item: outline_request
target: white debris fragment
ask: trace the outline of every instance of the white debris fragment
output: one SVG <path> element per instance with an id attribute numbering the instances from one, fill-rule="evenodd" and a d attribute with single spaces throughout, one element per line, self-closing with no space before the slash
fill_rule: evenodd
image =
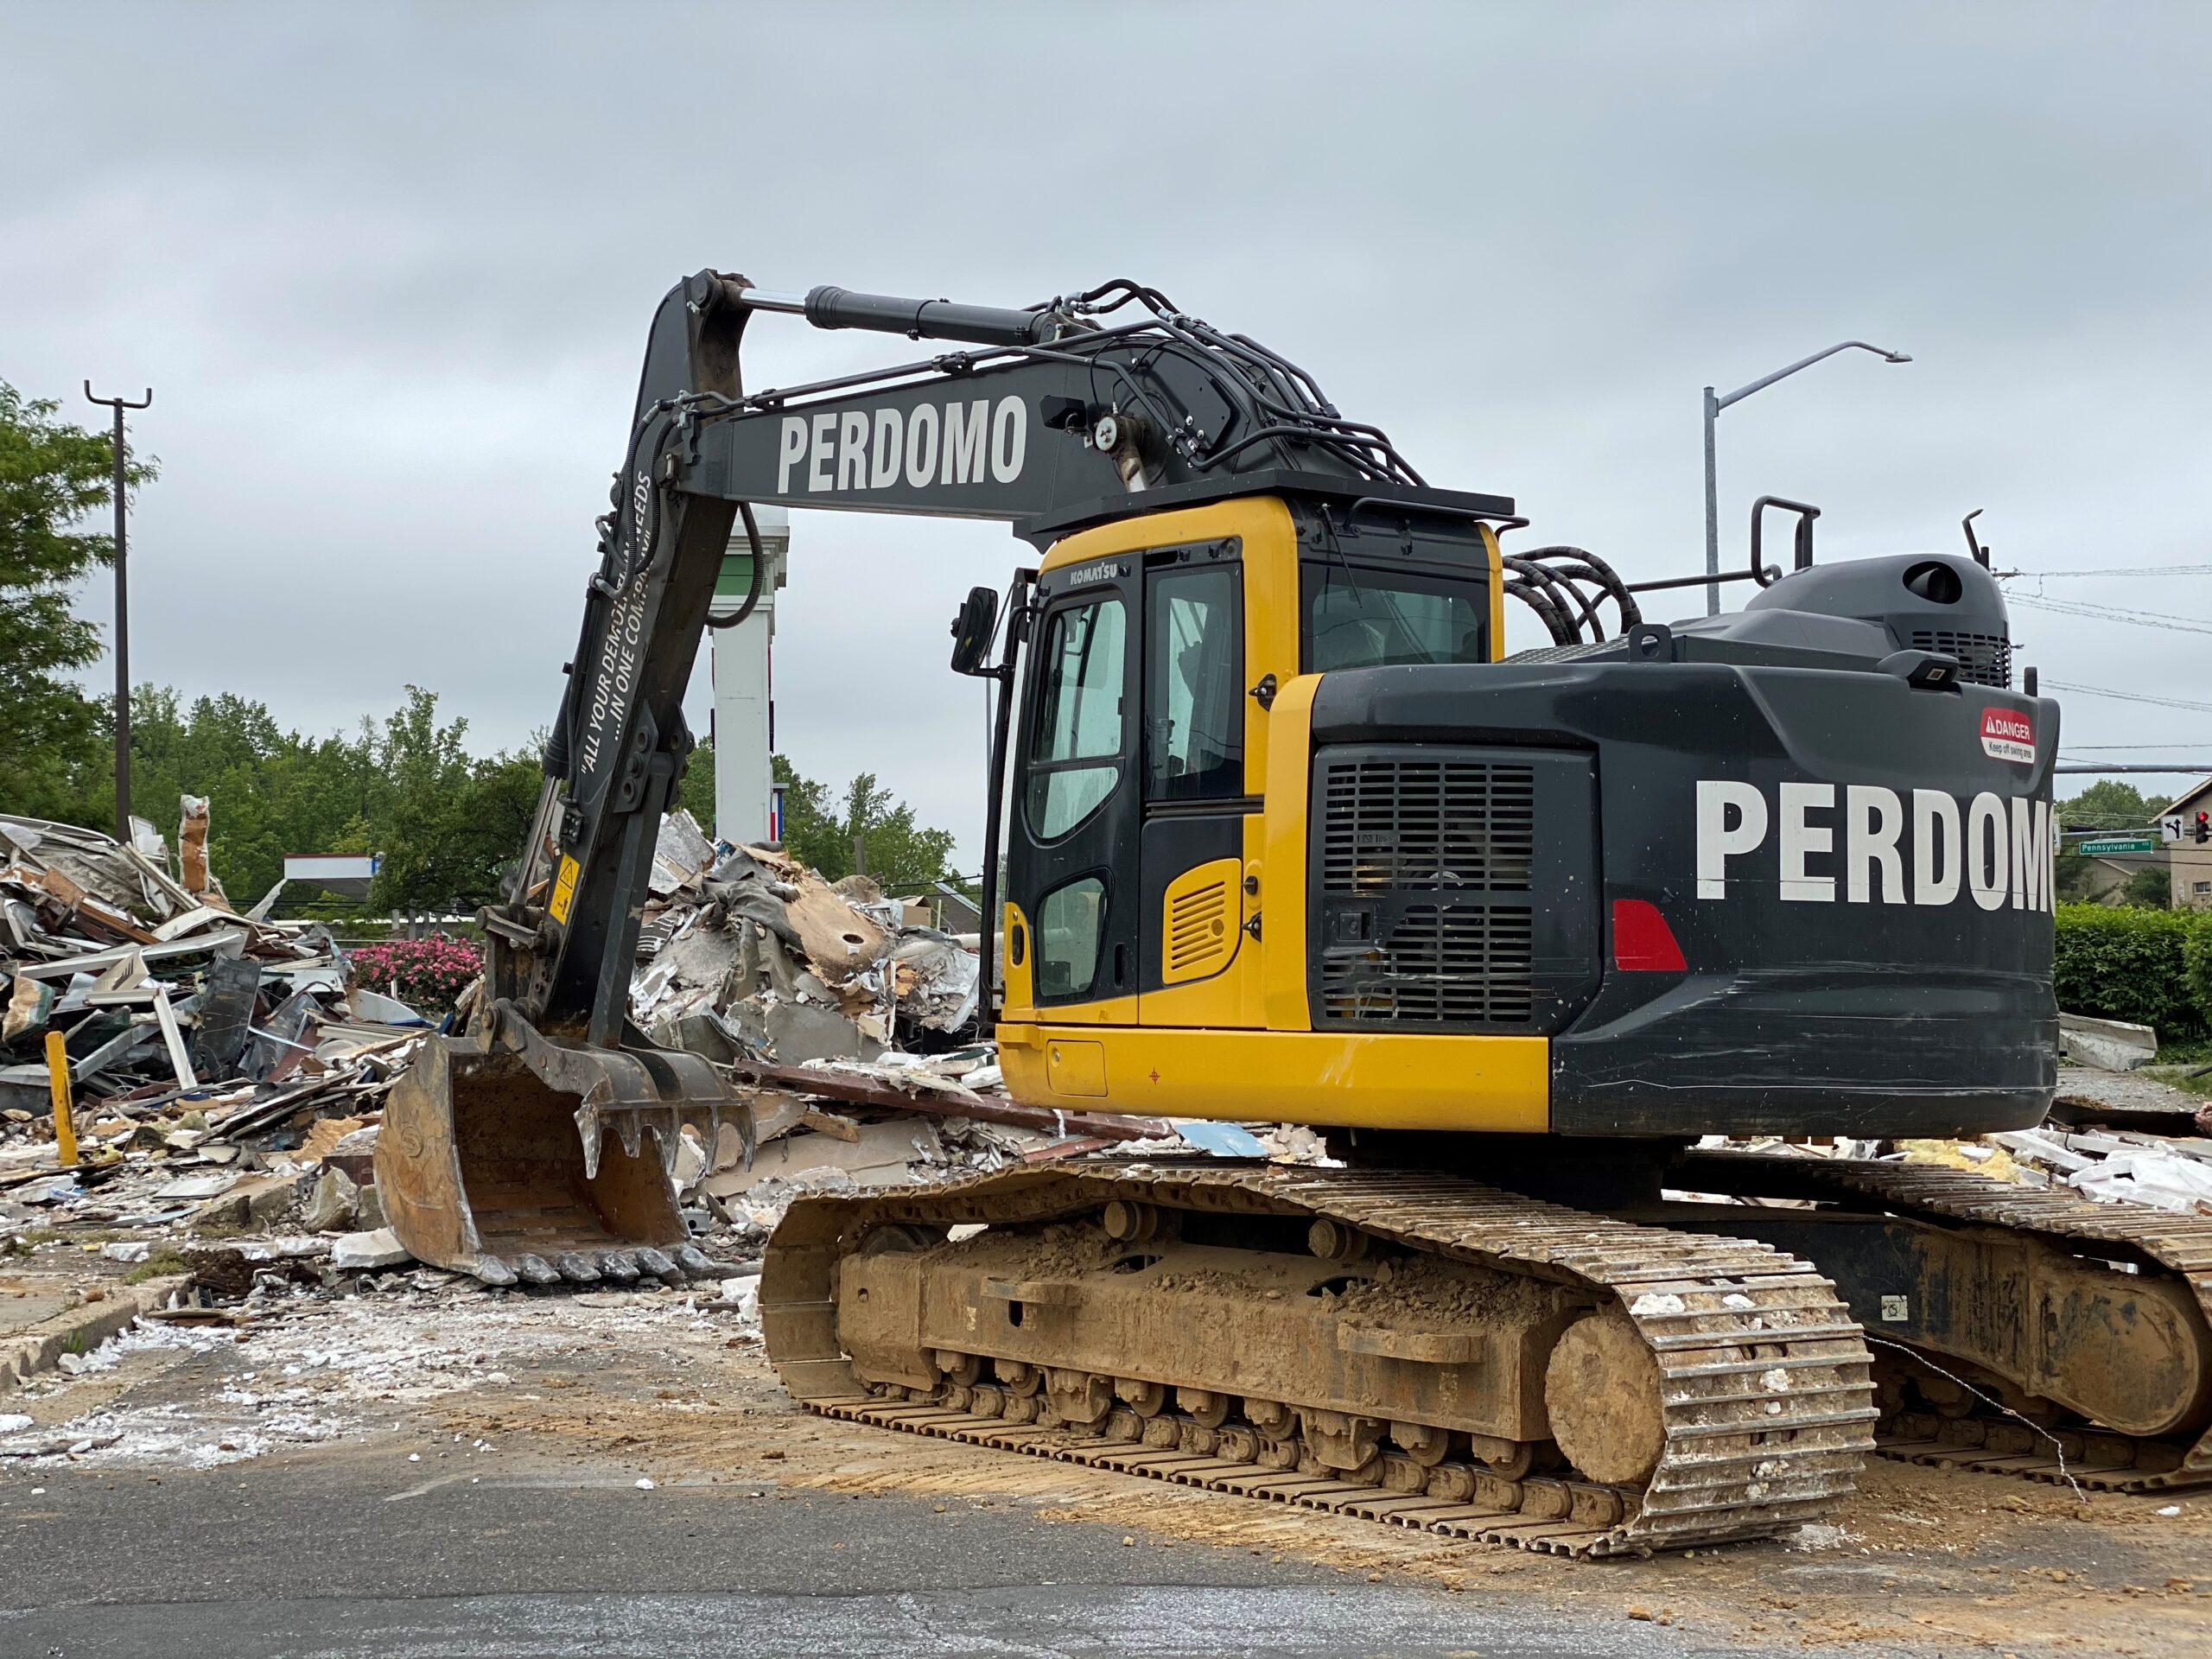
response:
<path id="1" fill-rule="evenodd" d="M 1688 1310 L 1683 1298 L 1676 1294 L 1648 1292 L 1638 1296 L 1630 1305 L 1630 1313 L 1636 1317 L 1682 1313 Z"/>
<path id="2" fill-rule="evenodd" d="M 1836 1548 L 1859 1541 L 1860 1535 L 1851 1533 L 1841 1526 L 1830 1523 L 1811 1522 L 1802 1526 L 1784 1541 L 1785 1547 L 1794 1550 L 1808 1552 Z"/>
<path id="3" fill-rule="evenodd" d="M 27 1414 L 10 1413 L 0 1414 L 0 1435 L 17 1433 L 31 1428 L 35 1420 Z"/>
<path id="4" fill-rule="evenodd" d="M 342 1235 L 332 1243 L 332 1266 L 343 1270 L 361 1271 L 393 1267 L 410 1263 L 415 1259 L 389 1228 Z"/>
<path id="5" fill-rule="evenodd" d="M 2069 1175 L 2068 1183 L 2086 1196 L 2104 1202 L 2132 1201 L 2180 1214 L 2212 1213 L 2212 1166 L 2152 1146 L 2114 1154 Z"/>
<path id="6" fill-rule="evenodd" d="M 641 1478 L 634 1483 L 636 1489 L 644 1491 L 651 1491 L 656 1490 L 656 1483 L 649 1478 Z"/>

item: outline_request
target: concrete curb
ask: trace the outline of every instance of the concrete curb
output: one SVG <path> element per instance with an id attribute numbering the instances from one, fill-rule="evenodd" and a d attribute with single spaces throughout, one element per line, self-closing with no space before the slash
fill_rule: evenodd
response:
<path id="1" fill-rule="evenodd" d="M 131 1325 L 142 1314 L 165 1306 L 170 1295 L 189 1283 L 190 1274 L 156 1278 L 137 1287 L 118 1287 L 105 1300 L 86 1303 L 48 1319 L 20 1337 L 10 1338 L 0 1350 L 0 1375 L 20 1385 L 35 1373 L 54 1367 L 64 1352 L 88 1352 Z"/>

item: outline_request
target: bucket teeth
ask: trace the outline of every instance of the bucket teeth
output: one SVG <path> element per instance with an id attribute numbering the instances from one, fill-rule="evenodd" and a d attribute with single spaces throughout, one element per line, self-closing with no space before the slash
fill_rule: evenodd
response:
<path id="1" fill-rule="evenodd" d="M 522 1280 L 533 1286 L 544 1287 L 559 1284 L 563 1281 L 560 1273 L 535 1253 L 523 1253 L 517 1255 L 514 1262 L 515 1269 Z"/>
<path id="2" fill-rule="evenodd" d="M 684 1274 L 670 1257 L 656 1249 L 648 1246 L 637 1248 L 635 1254 L 638 1262 L 645 1273 L 673 1287 L 682 1287 L 686 1281 Z"/>
<path id="3" fill-rule="evenodd" d="M 684 1243 L 675 1246 L 670 1253 L 677 1265 L 686 1274 L 694 1279 L 716 1277 L 715 1264 L 695 1245 Z"/>
<path id="4" fill-rule="evenodd" d="M 495 1287 L 512 1287 L 518 1281 L 517 1273 L 497 1256 L 486 1255 L 479 1257 L 472 1269 L 474 1276 L 486 1286 Z"/>
<path id="5" fill-rule="evenodd" d="M 583 1154 L 585 1178 L 588 1181 L 596 1179 L 601 1162 L 604 1125 L 600 1113 L 594 1105 L 579 1106 L 575 1116 Z"/>
<path id="6" fill-rule="evenodd" d="M 555 1265 L 563 1277 L 573 1283 L 584 1286 L 597 1285 L 601 1281 L 601 1274 L 589 1256 L 582 1253 L 571 1251 L 560 1254 L 556 1259 Z"/>
<path id="7" fill-rule="evenodd" d="M 608 1250 L 602 1253 L 599 1263 L 600 1270 L 606 1278 L 624 1284 L 634 1284 L 641 1275 L 639 1263 L 630 1252 L 624 1250 Z"/>

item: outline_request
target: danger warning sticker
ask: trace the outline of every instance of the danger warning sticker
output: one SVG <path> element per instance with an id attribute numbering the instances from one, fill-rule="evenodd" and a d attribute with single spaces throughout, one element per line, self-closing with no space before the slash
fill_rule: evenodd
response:
<path id="1" fill-rule="evenodd" d="M 2028 714 L 1993 706 L 1983 712 L 1980 728 L 1981 746 L 1988 755 L 1999 760 L 2032 765 L 2037 758 L 2032 723 Z"/>

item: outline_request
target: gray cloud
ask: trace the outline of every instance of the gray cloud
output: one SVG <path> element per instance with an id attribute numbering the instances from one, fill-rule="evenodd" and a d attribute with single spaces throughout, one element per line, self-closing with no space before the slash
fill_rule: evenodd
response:
<path id="1" fill-rule="evenodd" d="M 1544 539 L 1584 543 L 1643 576 L 1691 569 L 1701 557 L 1697 387 L 1739 384 L 1835 339 L 1859 335 L 1911 352 L 1910 367 L 1839 359 L 1723 416 L 1724 535 L 1738 557 L 1749 498 L 1767 489 L 1820 501 L 1828 553 L 1957 545 L 1957 518 L 1976 505 L 2003 563 L 2049 570 L 2202 561 L 2211 381 L 2212 125 L 2203 116 L 2212 16 L 2199 7 L 813 7 L 110 8 L 0 14 L 11 158 L 0 194 L 0 374 L 35 395 L 156 385 L 139 440 L 166 463 L 136 523 L 134 655 L 142 677 L 257 696 L 310 731 L 390 709 L 409 681 L 437 688 L 485 744 L 516 744 L 551 715 L 652 306 L 677 276 L 710 264 L 785 289 L 821 282 L 1013 303 L 1126 273 L 1306 363 L 1348 411 L 1383 424 L 1434 482 L 1515 494 Z M 980 825 L 977 694 L 944 673 L 944 620 L 970 582 L 1000 581 L 1023 550 L 996 527 L 798 514 L 776 662 L 781 741 L 816 776 L 871 768 L 973 847 Z M 2028 658 L 2060 679 L 2204 699 L 2192 636 L 2020 612 Z M 882 346 L 785 324 L 753 332 L 755 385 L 884 360 Z M 2199 716 L 2083 698 L 2069 703 L 2069 745 L 2171 741 L 2212 751 Z M 2212 619 L 2212 580 L 2054 585 L 2069 595 Z"/>

